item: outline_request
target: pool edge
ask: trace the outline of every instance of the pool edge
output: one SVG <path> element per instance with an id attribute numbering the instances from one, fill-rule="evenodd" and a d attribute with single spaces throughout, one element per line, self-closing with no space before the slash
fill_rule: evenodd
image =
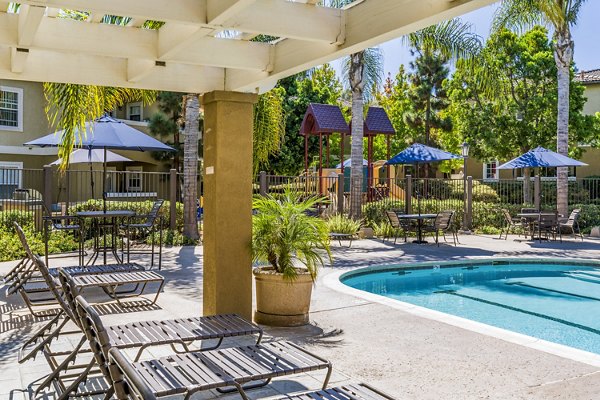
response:
<path id="1" fill-rule="evenodd" d="M 372 265 L 364 267 L 354 267 L 350 270 L 342 271 L 332 271 L 324 276 L 322 281 L 325 286 L 336 291 L 406 312 L 416 316 L 429 319 L 519 345 L 596 367 L 600 367 L 600 355 L 571 347 L 537 338 L 464 318 L 367 292 L 348 286 L 341 282 L 342 277 L 351 275 L 358 270 L 375 270 L 398 269 L 423 266 L 434 267 L 432 266 L 449 267 L 467 263 L 472 264 L 483 264 L 491 261 L 532 263 L 559 262 L 580 263 L 590 265 L 600 266 L 600 262 L 588 259 L 571 259 L 567 260 L 558 258 L 534 258 L 496 257 L 445 261 L 436 261 L 417 263 L 405 263 L 400 268 L 398 264 Z"/>

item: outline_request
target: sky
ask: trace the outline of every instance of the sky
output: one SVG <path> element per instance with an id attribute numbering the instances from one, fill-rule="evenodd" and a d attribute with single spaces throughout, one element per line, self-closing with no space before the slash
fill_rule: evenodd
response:
<path id="1" fill-rule="evenodd" d="M 600 27 L 598 17 L 600 13 L 600 0 L 588 0 L 582 7 L 577 25 L 572 29 L 575 45 L 574 60 L 578 70 L 600 69 Z M 381 45 L 384 57 L 384 66 L 385 76 L 389 73 L 394 77 L 399 67 L 402 63 L 407 66 L 412 57 L 407 47 L 403 45 L 401 39 L 395 39 Z M 484 40 L 488 38 L 494 13 L 498 6 L 494 4 L 461 16 L 461 19 L 472 24 L 473 31 L 481 36 Z M 332 63 L 338 74 L 341 69 L 341 60 Z"/>

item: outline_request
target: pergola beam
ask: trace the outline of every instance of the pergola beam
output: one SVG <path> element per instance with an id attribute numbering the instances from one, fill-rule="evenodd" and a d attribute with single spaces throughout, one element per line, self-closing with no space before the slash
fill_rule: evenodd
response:
<path id="1" fill-rule="evenodd" d="M 167 49 L 162 31 L 113 26 L 108 24 L 89 24 L 61 18 L 44 18 L 37 31 L 38 33 L 26 47 L 33 49 L 48 50 L 69 53 L 79 53 L 112 57 L 148 60 L 153 61 L 147 65 L 153 65 L 156 60 L 189 64 L 248 70 L 267 70 L 270 66 L 271 51 L 274 46 L 269 44 L 200 36 L 188 42 L 183 47 L 173 46 L 171 51 L 161 53 L 161 46 Z M 19 47 L 15 33 L 18 19 L 22 18 L 17 14 L 0 14 L 0 46 Z"/>
<path id="2" fill-rule="evenodd" d="M 449 19 L 495 2 L 496 0 L 380 0 L 376 1 L 366 1 L 345 10 L 346 29 L 344 43 L 338 46 L 325 43 L 316 43 L 306 46 L 306 42 L 290 39 L 282 40 L 275 45 L 273 68 L 270 74 L 242 74 L 237 71 L 228 72 L 227 89 L 237 91 L 253 91 L 257 88 L 271 86 L 279 79 L 337 59 L 429 26 L 438 22 Z"/>
<path id="3" fill-rule="evenodd" d="M 43 17 L 45 13 L 46 7 L 22 5 L 18 15 L 18 37 L 17 41 L 18 46 L 30 46 L 37 32 Z"/>

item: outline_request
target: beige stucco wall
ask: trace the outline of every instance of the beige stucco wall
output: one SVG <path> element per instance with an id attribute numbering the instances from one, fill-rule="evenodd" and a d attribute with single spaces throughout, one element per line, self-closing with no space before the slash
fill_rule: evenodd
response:
<path id="1" fill-rule="evenodd" d="M 589 84 L 585 86 L 585 90 L 584 94 L 587 99 L 587 101 L 584 106 L 583 113 L 591 115 L 597 113 L 595 112 L 600 112 L 600 82 L 595 84 Z"/>

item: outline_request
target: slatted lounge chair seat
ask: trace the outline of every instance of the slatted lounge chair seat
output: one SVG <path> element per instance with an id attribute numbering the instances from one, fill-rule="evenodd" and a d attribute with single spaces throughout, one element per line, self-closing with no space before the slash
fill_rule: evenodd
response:
<path id="1" fill-rule="evenodd" d="M 184 394 L 188 399 L 191 394 L 208 389 L 222 389 L 234 386 L 243 398 L 247 399 L 245 389 L 266 385 L 273 378 L 326 369 L 327 373 L 323 387 L 326 387 L 331 373 L 331 363 L 287 341 L 277 341 L 270 343 L 174 355 L 152 360 L 129 363 L 117 348 L 110 349 L 110 368 L 118 399 L 132 398 L 122 394 L 135 391 L 139 394 L 137 398 L 151 398 L 143 393 L 150 393 L 156 397 Z M 256 381 L 260 382 L 246 387 L 241 386 Z"/>
<path id="2" fill-rule="evenodd" d="M 77 266 L 61 267 L 64 271 L 73 276 L 87 274 L 100 274 L 124 272 L 141 271 L 145 271 L 144 267 L 136 263 L 126 263 L 122 264 L 93 265 L 89 266 Z M 58 277 L 60 268 L 49 268 L 50 276 Z"/>
<path id="3" fill-rule="evenodd" d="M 224 338 L 230 337 L 259 334 L 258 343 L 262 336 L 262 329 L 256 325 L 247 321 L 235 314 L 223 314 L 211 316 L 173 319 L 169 320 L 141 321 L 119 325 L 105 327 L 111 344 L 120 348 L 128 348 L 145 347 L 152 345 L 183 343 L 203 340 L 218 339 L 219 343 L 214 348 L 218 347 Z"/>
<path id="4" fill-rule="evenodd" d="M 365 384 L 349 384 L 328 389 L 294 395 L 279 398 L 276 400 L 394 400 L 393 398 Z"/>

